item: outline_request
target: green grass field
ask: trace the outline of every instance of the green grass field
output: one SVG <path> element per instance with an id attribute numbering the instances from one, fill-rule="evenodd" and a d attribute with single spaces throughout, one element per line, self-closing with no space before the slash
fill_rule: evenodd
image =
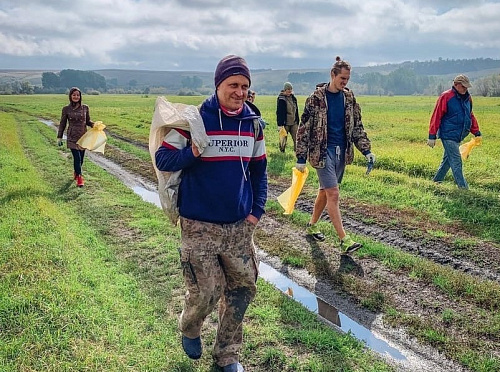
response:
<path id="1" fill-rule="evenodd" d="M 177 230 L 167 227 L 160 210 L 150 215 L 147 206 L 117 181 L 90 163 L 88 167 L 90 184 L 82 194 L 58 174 L 69 163 L 55 146 L 55 132 L 37 121 L 41 117 L 58 122 L 61 109 L 68 101 L 65 95 L 30 96 L 0 96 L 0 201 L 0 243 L 5 247 L 0 256 L 0 283 L 2 290 L 0 301 L 0 328 L 6 330 L 0 339 L 0 370 L 84 370 L 102 364 L 110 370 L 149 370 L 206 371 L 210 366 L 209 356 L 194 367 L 181 353 L 175 324 L 181 301 L 179 270 L 176 263 Z M 473 151 L 463 168 L 471 190 L 458 190 L 449 175 L 443 184 L 437 185 L 430 181 L 443 155 L 440 143 L 433 150 L 426 146 L 428 123 L 437 97 L 357 97 L 363 111 L 363 121 L 378 160 L 370 176 L 365 176 L 366 159 L 357 152 L 354 165 L 347 167 L 341 193 L 343 203 L 395 210 L 394 221 L 386 221 L 397 224 L 396 210 L 414 216 L 415 226 L 425 221 L 433 227 L 424 232 L 438 239 L 449 237 L 461 254 L 475 255 L 474 247 L 484 241 L 500 244 L 500 184 L 498 127 L 500 99 L 475 97 L 473 107 L 483 135 L 483 145 Z M 431 326 L 417 317 L 394 309 L 389 302 L 377 304 L 377 292 L 360 294 L 362 306 L 383 310 L 388 321 L 410 328 L 413 334 L 432 345 L 438 345 L 450 356 L 476 371 L 495 371 L 499 364 L 481 345 L 481 334 L 498 337 L 498 307 L 500 290 L 497 284 L 472 278 L 442 266 L 387 247 L 360 236 L 366 248 L 359 255 L 375 259 L 394 272 L 406 271 L 411 278 L 436 287 L 451 301 L 460 298 L 474 309 L 472 318 L 467 320 L 449 311 L 441 316 L 449 323 L 471 328 L 468 332 L 475 341 L 460 347 L 445 327 L 436 333 Z M 246 334 L 250 341 L 244 351 L 245 360 L 257 370 L 312 371 L 382 371 L 388 368 L 361 353 L 355 342 L 327 333 L 314 322 L 299 330 L 284 317 L 283 306 L 292 306 L 264 282 L 259 282 L 259 297 L 250 311 Z M 83 101 L 89 105 L 92 119 L 104 121 L 111 133 L 146 145 L 156 96 L 83 96 Z M 268 124 L 265 128 L 270 182 L 287 183 L 295 158 L 290 145 L 284 154 L 278 151 L 275 118 L 275 97 L 258 96 L 256 102 Z M 299 212 L 284 218 L 276 201 L 268 200 L 268 213 L 299 228 L 308 220 L 308 214 Z M 150 161 L 148 152 L 110 135 L 108 142 L 146 162 Z M 285 252 L 283 259 L 299 267 L 312 267 L 312 257 L 299 252 Z M 471 238 L 450 237 L 443 228 L 448 225 L 463 229 Z M 198 104 L 204 97 L 168 97 L 171 101 Z M 318 183 L 315 172 L 310 172 L 306 188 L 313 194 Z M 319 361 L 333 358 L 334 362 L 345 358 L 345 363 L 335 367 Z M 294 310 L 295 321 L 305 316 L 297 306 Z M 359 219 L 368 219 L 362 209 L 357 212 Z M 158 258 L 152 266 L 144 257 Z M 211 328 L 205 331 L 208 339 L 214 336 Z M 302 108 L 306 97 L 300 96 L 298 105 Z M 275 327 L 269 328 L 276 320 L 277 313 L 281 314 Z M 322 348 L 313 347 L 319 338 Z M 109 288 L 109 279 L 117 285 Z M 289 359 L 289 354 L 301 356 Z"/>
<path id="2" fill-rule="evenodd" d="M 55 146 L 54 131 L 23 111 L 20 105 L 14 105 L 15 111 L 6 112 L 1 101 L 0 127 L 0 370 L 6 372 L 23 371 L 183 371 L 216 372 L 210 353 L 210 346 L 214 339 L 216 318 L 210 316 L 202 330 L 206 350 L 200 362 L 192 362 L 183 353 L 176 321 L 182 307 L 183 287 L 178 255 L 179 231 L 168 223 L 161 210 L 144 201 L 114 177 L 89 161 L 85 164 L 87 184 L 84 189 L 75 188 L 71 177 L 61 176 L 63 169 L 71 169 L 67 151 Z M 252 371 L 392 371 L 388 366 L 351 336 L 338 333 L 318 321 L 315 316 L 264 281 L 259 280 L 258 296 L 249 308 L 244 325 L 245 341 L 241 361 Z"/>
<path id="3" fill-rule="evenodd" d="M 414 96 L 408 97 L 386 97 L 364 96 L 357 98 L 362 110 L 364 126 L 372 142 L 372 151 L 378 156 L 375 168 L 368 178 L 364 176 L 366 161 L 357 150 L 354 165 L 347 168 L 342 187 L 342 197 L 376 205 L 382 205 L 400 210 L 414 210 L 425 215 L 428 219 L 446 223 L 460 222 L 467 231 L 481 238 L 500 242 L 500 185 L 500 146 L 500 134 L 497 129 L 500 124 L 500 98 L 474 97 L 474 111 L 479 123 L 483 138 L 483 145 L 474 149 L 470 157 L 464 164 L 464 174 L 470 185 L 469 192 L 460 192 L 454 184 L 450 173 L 442 185 L 435 185 L 431 180 L 440 162 L 443 152 L 440 140 L 433 150 L 426 145 L 429 120 L 437 97 Z M 83 96 L 83 102 L 89 105 L 92 119 L 103 121 L 112 133 L 147 144 L 150 124 L 156 97 L 131 95 Z M 278 140 L 275 111 L 276 98 L 271 96 L 257 96 L 256 102 L 265 120 L 269 123 L 265 130 L 269 165 L 269 174 L 274 177 L 289 177 L 291 168 L 296 162 L 290 146 L 285 154 L 280 153 L 277 146 Z M 41 117 L 58 122 L 61 109 L 68 101 L 65 95 L 34 95 L 30 96 L 0 96 L 0 108 L 9 111 L 21 111 L 37 117 Z M 205 97 L 188 97 L 168 96 L 169 101 L 197 104 Z M 310 172 L 308 183 L 314 187 L 317 183 L 315 172 Z M 306 96 L 298 96 L 298 102 L 301 113 Z"/>

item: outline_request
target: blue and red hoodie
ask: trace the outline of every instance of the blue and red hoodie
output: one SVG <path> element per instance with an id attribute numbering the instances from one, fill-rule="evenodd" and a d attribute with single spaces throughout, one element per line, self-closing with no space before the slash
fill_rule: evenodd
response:
<path id="1" fill-rule="evenodd" d="M 264 211 L 267 195 L 267 161 L 262 127 L 259 126 L 258 133 L 254 133 L 254 119 L 260 118 L 245 103 L 239 115 L 229 117 L 222 112 L 215 93 L 201 104 L 200 112 L 209 140 L 209 144 L 198 159 L 192 154 L 190 132 L 178 129 L 174 129 L 169 132 L 155 155 L 156 165 L 159 170 L 172 172 L 182 170 L 182 177 L 179 189 L 178 205 L 180 216 L 191 219 L 213 223 L 224 224 L 234 223 L 245 218 L 250 214 L 260 219 Z"/>

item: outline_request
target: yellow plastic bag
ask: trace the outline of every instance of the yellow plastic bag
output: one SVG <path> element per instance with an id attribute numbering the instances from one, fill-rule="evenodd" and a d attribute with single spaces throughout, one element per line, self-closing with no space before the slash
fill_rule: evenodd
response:
<path id="1" fill-rule="evenodd" d="M 284 212 L 285 215 L 291 214 L 293 212 L 295 204 L 302 189 L 309 173 L 309 169 L 305 168 L 304 172 L 301 172 L 294 167 L 292 169 L 292 184 L 290 188 L 289 188 L 279 196 L 277 197 L 278 201 L 285 211 Z"/>
<path id="2" fill-rule="evenodd" d="M 285 150 L 287 139 L 287 132 L 283 125 L 279 131 L 279 148 L 281 152 L 284 152 Z"/>
<path id="3" fill-rule="evenodd" d="M 473 148 L 481 145 L 482 139 L 480 136 L 472 138 L 469 142 L 460 145 L 459 149 L 462 159 L 463 160 L 467 160 Z"/>
<path id="4" fill-rule="evenodd" d="M 87 149 L 91 151 L 104 153 L 104 150 L 107 139 L 107 137 L 104 131 L 105 125 L 100 121 L 96 121 L 93 127 L 86 132 L 76 143 L 83 148 Z"/>

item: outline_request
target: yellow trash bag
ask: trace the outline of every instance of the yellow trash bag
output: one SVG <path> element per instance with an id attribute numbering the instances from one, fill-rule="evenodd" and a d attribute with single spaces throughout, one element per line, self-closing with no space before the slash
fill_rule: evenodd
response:
<path id="1" fill-rule="evenodd" d="M 309 173 L 309 169 L 305 168 L 304 172 L 301 172 L 294 167 L 292 169 L 292 184 L 290 188 L 289 188 L 279 196 L 276 198 L 285 211 L 284 212 L 285 215 L 291 214 L 293 212 L 295 204 L 302 189 Z"/>
<path id="2" fill-rule="evenodd" d="M 104 150 L 107 139 L 107 137 L 104 131 L 105 125 L 100 121 L 96 121 L 93 127 L 86 132 L 76 143 L 83 148 L 96 152 L 104 153 Z"/>
<path id="3" fill-rule="evenodd" d="M 285 150 L 287 139 L 287 132 L 283 125 L 279 131 L 279 148 L 281 152 L 284 152 Z"/>
<path id="4" fill-rule="evenodd" d="M 474 147 L 479 146 L 481 145 L 482 139 L 480 136 L 472 138 L 469 142 L 460 145 L 459 149 L 461 156 L 462 160 L 467 160 L 470 154 L 470 153 Z"/>

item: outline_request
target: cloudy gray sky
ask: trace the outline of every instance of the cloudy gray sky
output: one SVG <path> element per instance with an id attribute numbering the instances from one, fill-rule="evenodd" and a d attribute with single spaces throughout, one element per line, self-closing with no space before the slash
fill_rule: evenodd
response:
<path id="1" fill-rule="evenodd" d="M 484 0 L 365 0 L 357 2 L 350 0 L 251 0 L 243 1 L 205 0 L 0 0 L 0 69 L 42 69 L 46 70 L 77 69 L 85 70 L 110 68 L 156 70 L 186 70 L 213 71 L 220 58 L 229 53 L 244 56 L 252 69 L 266 68 L 277 69 L 330 67 L 337 54 L 356 67 L 402 61 L 474 58 L 478 57 L 500 59 L 500 1 Z"/>

